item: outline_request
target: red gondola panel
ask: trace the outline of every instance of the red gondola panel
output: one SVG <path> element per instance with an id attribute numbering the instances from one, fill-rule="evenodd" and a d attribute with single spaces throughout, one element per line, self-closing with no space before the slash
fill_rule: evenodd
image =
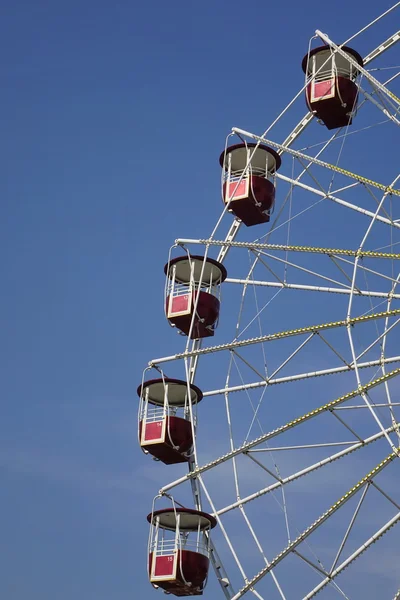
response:
<path id="1" fill-rule="evenodd" d="M 209 559 L 204 555 L 197 552 L 186 550 L 180 550 L 176 552 L 166 555 L 157 556 L 152 552 L 149 557 L 149 571 L 150 581 L 163 589 L 170 594 L 180 597 L 183 596 L 195 596 L 202 595 L 207 578 L 209 567 Z"/>
<path id="2" fill-rule="evenodd" d="M 329 130 L 347 126 L 352 123 L 352 113 L 356 105 L 358 90 L 357 86 L 354 82 L 347 78 L 339 76 L 335 78 L 323 81 L 312 81 L 308 84 L 306 92 L 307 98 L 307 102 L 311 111 L 315 111 L 316 115 L 325 125 Z"/>
<path id="3" fill-rule="evenodd" d="M 166 304 L 167 315 L 170 322 L 186 335 L 189 335 L 192 319 L 194 314 L 194 323 L 191 335 L 191 339 L 196 339 L 210 337 L 214 336 L 214 331 L 219 317 L 220 305 L 218 298 L 208 292 L 200 291 L 198 303 L 195 311 L 195 302 L 196 294 L 188 294 L 172 297 L 168 296 Z"/>
<path id="4" fill-rule="evenodd" d="M 189 461 L 185 454 L 191 449 L 193 442 L 191 424 L 189 420 L 174 416 L 168 416 L 158 420 L 146 422 L 145 428 L 143 431 L 143 420 L 139 425 L 139 432 L 141 443 L 141 447 L 146 450 L 153 456 L 165 464 L 175 464 Z"/>
<path id="5" fill-rule="evenodd" d="M 224 182 L 223 191 L 225 202 L 230 201 L 229 209 L 247 226 L 252 226 L 258 224 L 270 222 L 270 212 L 273 206 L 275 198 L 275 187 L 272 182 L 264 178 L 257 176 L 250 176 L 243 179 L 240 184 L 236 181 Z"/>

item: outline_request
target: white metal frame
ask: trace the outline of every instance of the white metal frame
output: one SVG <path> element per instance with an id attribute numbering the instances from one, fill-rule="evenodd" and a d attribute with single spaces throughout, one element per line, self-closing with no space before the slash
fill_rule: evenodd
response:
<path id="1" fill-rule="evenodd" d="M 205 392 L 203 396 L 224 395 L 227 402 L 227 414 L 229 423 L 229 393 L 258 388 L 267 388 L 271 385 L 344 372 L 355 372 L 357 387 L 329 402 L 241 445 L 235 447 L 230 433 L 230 451 L 203 465 L 199 464 L 195 442 L 188 474 L 162 487 L 162 496 L 183 483 L 190 482 L 196 508 L 201 509 L 204 496 L 218 522 L 220 530 L 243 579 L 243 586 L 235 593 L 214 545 L 210 542 L 210 557 L 224 596 L 230 600 L 237 600 L 247 593 L 263 598 L 255 587 L 267 573 L 271 574 L 279 598 L 287 598 L 273 569 L 288 556 L 294 554 L 321 574 L 323 580 L 304 597 L 310 598 L 327 585 L 333 585 L 342 595 L 335 578 L 362 553 L 385 534 L 400 518 L 399 512 L 349 556 L 340 562 L 342 552 L 368 490 L 373 487 L 395 506 L 399 506 L 400 499 L 394 499 L 374 479 L 400 456 L 392 437 L 399 434 L 399 425 L 393 415 L 390 427 L 383 426 L 379 412 L 380 407 L 392 409 L 400 403 L 392 401 L 388 383 L 400 374 L 400 367 L 386 372 L 387 365 L 400 361 L 400 356 L 387 356 L 384 351 L 381 359 L 359 361 L 367 351 L 357 354 L 354 342 L 354 331 L 364 323 L 384 322 L 384 334 L 377 334 L 370 346 L 380 343 L 385 351 L 387 334 L 399 324 L 400 309 L 392 308 L 392 302 L 400 297 L 396 289 L 400 278 L 392 276 L 390 292 L 358 288 L 356 276 L 360 272 L 380 277 L 387 282 L 388 277 L 360 263 L 362 259 L 399 260 L 400 254 L 375 252 L 371 257 L 365 247 L 365 242 L 373 225 L 379 222 L 398 230 L 400 223 L 391 221 L 384 208 L 390 196 L 400 195 L 396 179 L 388 186 L 342 169 L 307 153 L 294 150 L 290 147 L 312 120 L 313 115 L 307 114 L 282 144 L 266 139 L 269 129 L 261 137 L 234 127 L 235 133 L 276 148 L 280 154 L 291 155 L 305 167 L 301 175 L 295 179 L 280 174 L 276 176 L 294 187 L 300 187 L 324 199 L 328 199 L 369 219 L 366 233 L 357 250 L 304 247 L 295 249 L 287 247 L 280 248 L 281 252 L 289 253 L 304 252 L 317 253 L 334 262 L 343 275 L 346 259 L 353 266 L 350 281 L 335 283 L 335 287 L 289 283 L 285 281 L 267 282 L 254 280 L 251 269 L 247 278 L 230 278 L 226 282 L 240 284 L 247 288 L 267 285 L 273 287 L 319 292 L 345 294 L 349 299 L 346 317 L 338 322 L 324 323 L 249 339 L 237 340 L 216 346 L 201 348 L 201 342 L 187 340 L 185 350 L 179 354 L 152 360 L 151 366 L 182 359 L 185 367 L 188 386 L 193 383 L 200 357 L 218 352 L 229 352 L 234 359 L 245 360 L 238 352 L 249 345 L 258 344 L 262 349 L 267 341 L 299 336 L 300 342 L 297 348 L 270 377 L 260 375 L 258 382 L 229 387 L 228 379 L 225 388 Z M 386 440 L 390 447 L 390 454 L 373 469 L 270 561 L 267 557 L 258 536 L 245 511 L 245 504 L 280 489 L 285 503 L 284 489 L 286 485 L 326 465 L 382 440 Z M 235 459 L 241 454 L 265 469 L 256 456 L 270 450 L 261 446 L 270 440 L 277 439 L 285 432 L 318 418 L 321 414 L 330 414 L 353 436 L 351 440 L 302 445 L 297 448 L 345 446 L 341 450 L 285 477 L 269 472 L 276 481 L 248 497 L 241 496 Z M 326 570 L 303 555 L 299 547 L 315 531 L 359 491 L 361 497 L 338 549 L 337 555 L 330 569 Z M 315 179 L 315 186 L 305 185 L 300 179 L 308 171 L 311 165 L 348 177 L 351 185 L 361 186 L 368 191 L 378 190 L 382 193 L 375 212 L 342 199 L 343 188 L 335 191 L 326 189 Z M 316 335 L 344 361 L 344 366 L 280 377 L 275 376 Z M 234 510 L 240 512 L 266 565 L 254 576 L 248 576 L 221 518 L 225 513 Z M 204 473 L 228 461 L 232 462 L 238 500 L 224 507 L 217 509 L 203 478 Z M 235 219 L 225 240 L 216 242 L 215 233 L 219 226 L 220 220 L 207 240 L 177 240 L 178 245 L 205 244 L 205 259 L 212 244 L 220 247 L 218 261 L 223 262 L 231 248 L 240 247 L 241 242 L 235 242 L 241 223 Z M 376 425 L 375 433 L 366 437 L 359 434 L 341 415 L 354 410 L 363 410 L 370 414 Z M 396 124 L 395 110 L 400 103 L 394 94 L 357 63 L 356 67 L 368 81 L 387 97 L 391 107 L 395 106 L 392 112 L 378 102 L 371 102 Z M 347 332 L 352 359 L 348 363 L 328 340 L 324 339 L 324 331 L 341 328 Z M 353 316 L 354 297 L 383 298 L 385 305 L 381 311 L 371 310 L 364 315 Z M 254 253 L 256 263 L 264 258 L 276 260 L 276 255 L 268 254 L 271 245 L 255 243 L 241 245 Z M 400 40 L 398 32 L 380 45 L 364 59 L 365 66 L 382 54 Z M 360 376 L 360 369 L 379 369 L 379 375 L 364 383 Z M 369 396 L 375 388 L 384 389 L 385 401 L 372 403 Z M 331 46 L 334 52 L 344 52 L 325 35 L 317 31 L 318 35 Z M 279 445 L 272 450 L 281 452 L 293 450 L 293 446 Z M 308 269 L 309 274 L 319 279 L 325 279 L 323 274 Z M 360 405 L 346 405 L 353 398 L 360 398 Z M 295 269 L 302 270 L 300 264 L 290 263 Z M 360 31 L 363 31 L 376 22 L 380 17 Z M 366 100 L 370 102 L 371 94 L 365 94 Z M 282 114 L 291 107 L 292 101 Z"/>

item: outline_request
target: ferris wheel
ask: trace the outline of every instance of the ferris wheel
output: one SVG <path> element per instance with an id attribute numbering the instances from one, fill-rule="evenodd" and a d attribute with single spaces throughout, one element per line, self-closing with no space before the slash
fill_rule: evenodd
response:
<path id="1" fill-rule="evenodd" d="M 160 463 L 160 486 L 149 515 L 148 573 L 152 586 L 175 596 L 207 595 L 206 586 L 211 562 L 222 597 L 232 600 L 247 597 L 290 600 L 315 598 L 400 599 L 400 581 L 395 526 L 400 520 L 400 321 L 400 52 L 400 30 L 393 34 L 391 29 L 397 3 L 341 45 L 317 29 L 299 66 L 304 72 L 304 86 L 262 136 L 234 127 L 220 155 L 222 213 L 208 238 L 176 240 L 166 260 L 165 313 L 174 335 L 182 335 L 181 352 L 150 360 L 139 386 L 139 443 L 143 451 Z M 293 128 L 293 116 L 304 101 L 309 112 Z M 358 49 L 373 39 L 374 47 L 362 56 Z M 274 131 L 287 131 L 283 142 L 276 139 Z"/>

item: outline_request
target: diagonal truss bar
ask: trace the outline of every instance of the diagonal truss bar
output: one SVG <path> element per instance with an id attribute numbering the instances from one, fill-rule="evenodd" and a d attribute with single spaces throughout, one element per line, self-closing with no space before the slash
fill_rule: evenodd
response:
<path id="1" fill-rule="evenodd" d="M 263 496 L 308 474 L 347 455 L 376 441 L 384 436 L 384 432 L 380 432 L 369 437 L 362 441 L 353 443 L 348 447 L 309 466 L 282 479 L 278 483 L 274 483 L 260 490 L 237 501 L 236 502 L 217 511 L 216 514 L 220 516 L 236 508 Z M 386 433 L 390 433 L 396 429 L 394 425 L 385 430 Z M 255 461 L 254 457 L 250 456 L 250 452 L 245 454 L 254 461 Z"/>
<path id="2" fill-rule="evenodd" d="M 398 509 L 396 510 L 400 510 L 400 505 L 383 490 L 379 485 L 374 482 L 371 482 L 371 485 L 382 495 Z"/>
<path id="3" fill-rule="evenodd" d="M 365 258 L 378 258 L 394 260 L 400 260 L 400 253 L 388 253 L 364 250 L 355 250 L 340 248 L 327 248 L 323 247 L 303 246 L 278 244 L 249 242 L 241 242 L 216 240 L 196 239 L 190 239 L 180 238 L 175 240 L 176 245 L 194 244 L 216 246 L 225 246 L 242 248 L 250 250 L 264 250 L 290 252 L 294 252 L 320 254 L 326 255 L 330 257 L 335 256 L 345 256 Z"/>
<path id="4" fill-rule="evenodd" d="M 310 560 L 304 556 L 298 551 L 296 549 L 292 552 L 312 568 L 320 573 L 324 576 L 326 576 L 327 572 Z"/>
<path id="5" fill-rule="evenodd" d="M 264 567 L 233 596 L 232 600 L 238 600 L 247 592 L 271 570 L 277 566 L 281 561 L 306 539 L 321 525 L 332 515 L 357 493 L 363 486 L 367 484 L 375 477 L 398 456 L 397 452 L 392 452 L 352 488 L 347 492 L 334 504 L 305 530 L 270 562 L 269 566 Z M 400 512 L 393 518 L 396 519 L 389 522 L 391 526 L 400 519 Z M 364 550 L 366 543 L 359 549 L 360 553 Z M 381 533 L 378 532 L 380 537 Z"/>
<path id="6" fill-rule="evenodd" d="M 359 90 L 365 97 L 368 100 L 377 107 L 377 108 L 383 112 L 383 114 L 387 117 L 398 126 L 400 125 L 400 121 L 393 115 L 380 103 L 375 99 L 359 85 L 358 88 Z"/>
<path id="7" fill-rule="evenodd" d="M 357 267 L 358 269 L 363 271 L 366 273 L 370 273 L 377 276 L 382 278 L 388 281 L 392 284 L 396 284 L 397 286 L 397 282 L 396 278 L 388 276 L 379 271 L 369 268 L 362 264 L 358 264 Z M 354 267 L 354 263 L 353 261 L 343 257 L 337 257 L 337 261 L 344 263 L 349 266 Z"/>
<path id="8" fill-rule="evenodd" d="M 352 325 L 368 322 L 373 320 L 395 316 L 400 314 L 400 309 L 392 309 L 392 310 L 344 319 L 339 321 L 318 324 L 296 329 L 284 331 L 257 337 L 204 348 L 196 349 L 189 351 L 166 357 L 155 359 L 149 362 L 149 367 L 153 367 L 162 363 L 169 362 L 194 356 L 218 352 L 260 343 L 273 341 L 276 340 L 340 327 L 346 327 Z"/>
<path id="9" fill-rule="evenodd" d="M 313 276 L 328 282 L 341 286 L 345 288 L 351 289 L 351 281 L 349 286 L 342 282 L 305 267 L 289 261 L 287 257 L 283 258 L 280 257 L 261 250 L 257 252 L 258 257 L 262 256 L 266 257 L 271 260 L 285 265 L 285 267 L 291 267 L 301 272 L 306 273 Z M 265 262 L 260 257 L 259 260 L 266 266 L 267 266 Z"/>
<path id="10" fill-rule="evenodd" d="M 283 145 L 239 128 L 233 127 L 232 131 L 237 134 L 242 136 L 249 137 L 261 143 L 284 151 L 297 158 L 317 165 L 325 168 L 336 173 L 342 174 L 363 184 L 369 185 L 387 193 L 400 196 L 400 190 L 390 187 L 347 170 L 335 165 L 310 156 L 291 148 L 285 148 Z"/>
<path id="11" fill-rule="evenodd" d="M 160 490 L 160 494 L 163 494 L 172 488 L 214 467 L 233 458 L 233 457 L 243 453 L 258 445 L 271 439 L 317 416 L 333 409 L 347 401 L 369 391 L 388 380 L 400 375 L 400 368 L 397 368 L 368 383 L 357 388 L 333 400 L 286 423 L 286 424 L 243 444 L 237 448 L 202 466 L 195 469 L 190 473 L 165 486 Z"/>
<path id="12" fill-rule="evenodd" d="M 318 196 L 323 199 L 327 199 L 339 205 L 369 217 L 398 229 L 400 228 L 400 224 L 385 217 L 368 210 L 350 202 L 344 200 L 330 193 L 303 183 L 302 181 L 295 180 L 280 173 L 276 173 L 277 178 L 289 183 L 294 186 L 297 186 L 310 192 Z"/>
<path id="13" fill-rule="evenodd" d="M 343 365 L 343 366 L 297 374 L 278 378 L 264 379 L 260 381 L 207 391 L 203 392 L 203 397 L 219 395 L 223 395 L 227 393 L 231 393 L 273 385 L 277 385 L 285 383 L 298 381 L 300 380 L 337 374 L 345 372 L 354 371 L 354 363 L 349 365 Z M 400 356 L 394 356 L 361 363 L 357 365 L 359 369 L 367 368 L 389 364 L 400 361 Z"/>
<path id="14" fill-rule="evenodd" d="M 302 599 L 304 600 L 308 600 L 312 598 L 335 578 L 342 571 L 346 568 L 383 535 L 400 520 L 400 512 L 399 512 L 381 528 L 363 544 L 344 561 L 327 577 Z"/>
<path id="15" fill-rule="evenodd" d="M 364 501 L 366 495 L 369 489 L 369 485 L 366 485 L 359 501 L 353 514 L 344 536 L 342 541 L 340 545 L 334 560 L 332 566 L 329 571 L 329 575 L 332 574 L 338 562 L 342 552 L 345 546 L 352 529 L 359 513 L 362 505 Z"/>

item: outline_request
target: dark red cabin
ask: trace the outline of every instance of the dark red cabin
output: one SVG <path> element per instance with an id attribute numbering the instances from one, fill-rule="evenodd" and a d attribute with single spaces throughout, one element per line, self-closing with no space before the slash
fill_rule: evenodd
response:
<path id="1" fill-rule="evenodd" d="M 158 510 L 148 515 L 147 519 L 152 527 L 150 532 L 148 569 L 150 581 L 154 587 L 161 587 L 165 592 L 178 596 L 195 596 L 202 595 L 207 580 L 209 567 L 209 540 L 203 533 L 216 526 L 216 519 L 207 513 L 190 509 L 174 508 Z"/>
<path id="2" fill-rule="evenodd" d="M 228 147 L 221 155 L 219 161 L 224 171 L 223 176 L 223 197 L 225 204 L 229 204 L 227 209 L 248 226 L 269 222 L 275 200 L 275 186 L 274 175 L 281 165 L 281 159 L 278 153 L 266 146 L 253 143 L 246 144 L 242 143 Z"/>
<path id="3" fill-rule="evenodd" d="M 203 396 L 201 390 L 196 386 L 192 384 L 188 387 L 186 381 L 164 377 L 147 381 L 140 385 L 137 391 L 140 398 L 139 421 L 139 440 L 141 448 L 165 464 L 176 464 L 188 461 L 193 445 L 192 422 L 190 418 L 191 412 L 189 408 L 189 389 L 192 407 L 200 402 Z"/>
<path id="4" fill-rule="evenodd" d="M 226 279 L 227 275 L 225 267 L 214 259 L 197 256 L 190 256 L 186 255 L 171 260 L 164 268 L 168 280 L 165 309 L 167 318 L 172 326 L 176 327 L 183 333 L 193 339 L 203 338 L 213 336 L 218 322 L 220 307 L 220 284 Z"/>
<path id="5" fill-rule="evenodd" d="M 302 59 L 302 68 L 309 80 L 306 90 L 306 99 L 309 110 L 315 113 L 318 119 L 322 121 L 329 130 L 350 125 L 357 106 L 358 88 L 355 81 L 359 71 L 347 59 L 327 46 L 322 46 L 314 49 Z M 358 52 L 344 45 L 341 49 L 353 59 L 357 61 L 359 65 L 363 67 L 363 61 Z"/>

